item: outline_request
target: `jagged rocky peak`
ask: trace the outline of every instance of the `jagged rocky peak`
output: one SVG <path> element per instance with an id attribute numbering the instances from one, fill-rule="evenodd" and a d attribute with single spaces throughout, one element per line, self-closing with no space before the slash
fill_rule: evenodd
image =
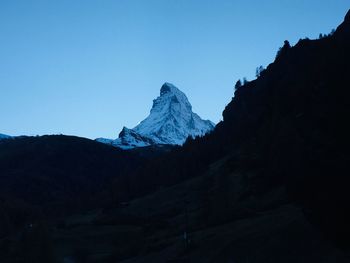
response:
<path id="1" fill-rule="evenodd" d="M 180 98 L 188 101 L 188 100 L 185 94 L 181 91 L 174 85 L 170 83 L 166 82 L 162 85 L 160 92 L 160 96 L 171 95 L 175 96 L 179 96 Z"/>
<path id="2" fill-rule="evenodd" d="M 145 146 L 150 145 L 154 142 L 152 140 L 146 137 L 145 137 L 131 129 L 124 127 L 120 133 L 118 138 L 120 138 L 122 143 L 125 145 L 127 144 L 128 145 L 136 147 L 141 146 Z"/>
<path id="3" fill-rule="evenodd" d="M 160 144 L 182 145 L 190 135 L 191 137 L 202 136 L 211 131 L 216 126 L 210 120 L 203 120 L 196 114 L 192 112 L 192 107 L 185 94 L 172 84 L 165 82 L 160 89 L 160 96 L 153 100 L 153 104 L 149 116 L 132 129 L 125 128 L 120 132 L 118 140 L 110 140 L 101 138 L 96 140 L 104 143 L 108 143 L 121 148 L 128 149 L 136 147 L 141 147 Z"/>
<path id="4" fill-rule="evenodd" d="M 152 114 L 152 110 L 156 109 L 160 106 L 176 107 L 176 105 L 181 104 L 182 107 L 187 110 L 190 111 L 192 110 L 192 107 L 187 98 L 186 95 L 175 86 L 172 84 L 167 82 L 162 85 L 160 92 L 160 96 L 156 99 L 153 102 L 153 106 L 151 110 Z"/>
<path id="5" fill-rule="evenodd" d="M 119 134 L 119 137 L 123 137 L 128 135 L 133 132 L 132 131 L 132 130 L 127 128 L 127 127 L 124 126 L 122 130 Z"/>
<path id="6" fill-rule="evenodd" d="M 214 124 L 212 122 L 203 120 L 196 114 L 192 112 L 192 107 L 185 94 L 172 84 L 166 83 L 161 87 L 160 96 L 153 101 L 153 106 L 148 117 L 133 129 L 142 135 L 152 138 L 157 144 L 175 144 L 182 145 L 189 135 L 193 137 L 198 136 L 202 136 L 214 128 Z"/>
<path id="7" fill-rule="evenodd" d="M 172 84 L 167 82 L 163 84 L 161 88 L 160 93 L 161 96 L 167 93 L 174 93 L 178 91 L 180 91 Z"/>

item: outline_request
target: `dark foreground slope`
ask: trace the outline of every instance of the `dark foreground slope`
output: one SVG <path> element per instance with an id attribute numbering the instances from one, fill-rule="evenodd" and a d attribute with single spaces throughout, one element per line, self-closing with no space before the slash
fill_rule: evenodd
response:
<path id="1" fill-rule="evenodd" d="M 220 224 L 258 213 L 264 213 L 283 204 L 291 204 L 301 209 L 302 218 L 335 246 L 345 249 L 349 249 L 350 241 L 349 210 L 350 195 L 348 190 L 350 185 L 349 170 L 350 127 L 348 123 L 350 112 L 350 12 L 333 35 L 317 40 L 302 39 L 293 48 L 286 43 L 279 52 L 274 63 L 270 64 L 257 80 L 252 81 L 237 89 L 234 97 L 223 113 L 224 121 L 220 123 L 212 134 L 201 139 L 190 141 L 183 147 L 150 163 L 131 176 L 132 196 L 160 190 L 168 185 L 175 184 L 196 176 L 202 176 L 202 185 L 198 187 L 199 191 L 206 192 L 201 203 L 209 212 L 198 221 L 206 226 Z M 203 177 L 213 163 L 220 161 L 222 167 L 215 177 L 216 184 L 212 184 Z M 296 254 L 294 260 L 298 261 L 304 254 Z M 288 236 L 289 227 L 285 226 L 284 235 Z M 268 202 L 262 201 L 267 195 L 272 199 Z M 306 253 L 314 253 L 310 248 Z M 283 246 L 287 246 L 287 238 Z M 124 182 L 118 182 L 121 187 Z"/>
<path id="2" fill-rule="evenodd" d="M 58 259 L 66 258 L 81 262 L 240 262 L 244 263 L 287 262 L 349 262 L 349 184 L 349 128 L 347 122 L 350 111 L 350 67 L 350 13 L 333 35 L 319 40 L 302 40 L 293 48 L 287 44 L 281 49 L 275 61 L 257 79 L 237 89 L 234 97 L 223 113 L 224 119 L 210 135 L 200 139 L 188 141 L 183 147 L 161 156 L 132 171 L 128 177 L 120 177 L 115 181 L 114 188 L 116 192 L 129 189 L 118 197 L 126 201 L 123 206 L 96 211 L 87 215 L 81 214 L 65 220 L 65 228 L 56 228 L 52 233 Z"/>
<path id="3" fill-rule="evenodd" d="M 350 105 L 350 12 L 332 36 L 317 40 L 301 40 L 294 48 L 286 44 L 280 51 L 276 59 L 257 79 L 237 89 L 234 97 L 223 113 L 224 119 L 210 135 L 200 139 L 188 141 L 183 147 L 134 167 L 125 174 L 114 178 L 112 186 L 116 205 L 90 211 L 86 213 L 77 208 L 75 216 L 62 218 L 60 222 L 49 221 L 46 228 L 40 223 L 21 232 L 20 238 L 13 236 L 0 243 L 2 259 L 6 262 L 187 262 L 240 262 L 244 263 L 287 262 L 349 262 L 350 219 L 349 168 L 350 155 L 348 151 L 350 145 L 348 120 Z M 71 158 L 85 154 L 78 150 Z"/>
<path id="4" fill-rule="evenodd" d="M 286 45 L 281 49 L 274 63 L 270 64 L 257 80 L 252 81 L 236 90 L 235 96 L 223 112 L 224 121 L 220 123 L 212 134 L 196 141 L 190 141 L 182 148 L 148 165 L 147 169 L 140 170 L 132 177 L 137 182 L 143 182 L 144 190 L 155 190 L 161 185 L 171 184 L 205 172 L 211 163 L 226 156 L 230 158 L 230 169 L 253 169 L 260 174 L 254 183 L 257 191 L 266 191 L 275 185 L 287 186 L 290 199 L 300 202 L 311 210 L 321 225 L 328 227 L 340 227 L 331 231 L 338 237 L 350 237 L 350 228 L 345 226 L 349 218 L 345 217 L 350 199 L 348 192 L 349 180 L 349 172 L 348 165 L 350 158 L 348 150 L 350 146 L 350 128 L 348 121 L 350 110 L 350 13 L 332 36 L 316 40 L 302 39 L 293 47 Z M 134 193 L 139 194 L 141 189 L 135 189 Z M 137 183 L 131 185 L 136 187 Z"/>
<path id="5" fill-rule="evenodd" d="M 18 226 L 35 218 L 45 218 L 82 210 L 92 206 L 101 205 L 111 194 L 107 185 L 115 178 L 132 168 L 136 167 L 142 163 L 142 158 L 137 154 L 130 153 L 86 139 L 72 136 L 43 136 L 41 137 L 22 137 L 11 140 L 4 140 L 0 142 L 0 208 L 1 212 L 0 233 L 10 229 L 8 225 L 1 224 L 4 220 L 14 227 Z"/>
<path id="6" fill-rule="evenodd" d="M 340 245 L 350 246 L 349 207 L 350 195 L 348 190 L 350 183 L 350 174 L 348 165 L 350 160 L 349 150 L 350 144 L 348 119 L 350 112 L 350 49 L 350 13 L 348 13 L 344 21 L 332 36 L 318 40 L 301 40 L 294 48 L 283 47 L 275 62 L 269 66 L 260 78 L 237 90 L 234 99 L 224 112 L 223 134 L 230 134 L 230 144 L 239 145 L 240 155 L 246 156 L 247 163 L 257 163 L 261 171 L 260 182 L 256 185 L 264 190 L 268 187 L 278 184 L 286 186 L 290 200 L 294 200 L 303 205 L 310 220 L 317 225 Z"/>

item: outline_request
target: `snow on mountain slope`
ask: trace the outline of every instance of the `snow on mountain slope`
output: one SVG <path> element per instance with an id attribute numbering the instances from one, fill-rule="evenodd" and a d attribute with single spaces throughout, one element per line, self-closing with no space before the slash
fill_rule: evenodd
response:
<path id="1" fill-rule="evenodd" d="M 134 131 L 134 130 L 124 127 L 120 133 L 118 138 L 114 140 L 110 139 L 100 138 L 96 139 L 96 141 L 107 144 L 124 149 L 130 149 L 138 147 L 143 147 L 153 145 L 156 143 L 151 139 L 141 135 Z"/>
<path id="2" fill-rule="evenodd" d="M 215 124 L 208 120 L 203 120 L 196 114 L 192 112 L 192 107 L 185 94 L 172 84 L 166 82 L 161 88 L 159 97 L 154 100 L 152 108 L 148 117 L 135 127 L 132 130 L 124 127 L 116 140 L 113 140 L 101 138 L 96 139 L 97 141 L 125 149 L 129 149 L 137 147 L 141 147 L 158 144 L 182 145 L 186 140 L 190 136 L 194 137 L 198 136 L 202 136 L 211 131 L 215 126 Z"/>
<path id="3" fill-rule="evenodd" d="M 153 106 L 149 116 L 133 129 L 133 130 L 142 135 L 151 138 L 156 144 L 175 144 L 182 145 L 188 136 L 202 136 L 209 131 L 213 129 L 215 125 L 210 121 L 204 121 L 196 114 L 192 112 L 192 107 L 187 98 L 186 95 L 173 85 L 169 83 L 165 83 L 160 90 L 160 96 L 153 101 Z"/>

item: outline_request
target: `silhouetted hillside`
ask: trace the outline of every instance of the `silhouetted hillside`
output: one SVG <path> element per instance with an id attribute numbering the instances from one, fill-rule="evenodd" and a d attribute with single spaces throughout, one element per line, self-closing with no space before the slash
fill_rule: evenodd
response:
<path id="1" fill-rule="evenodd" d="M 249 83 L 236 91 L 235 97 L 225 110 L 223 114 L 224 118 L 222 135 L 230 138 L 229 144 L 235 147 L 239 146 L 242 153 L 252 160 L 258 160 L 262 169 L 263 182 L 286 184 L 291 198 L 303 204 L 311 220 L 320 225 L 327 233 L 340 242 L 346 241 L 349 245 L 350 229 L 348 225 L 350 211 L 348 205 L 350 198 L 348 187 L 350 182 L 348 166 L 350 156 L 347 150 L 350 146 L 349 134 L 350 130 L 347 120 L 350 113 L 350 81 L 349 77 L 350 69 L 350 18 L 348 13 L 343 24 L 336 31 L 332 36 L 318 40 L 300 40 L 295 47 L 285 50 L 263 73 L 259 79 Z"/>
<path id="2" fill-rule="evenodd" d="M 39 217 L 53 215 L 58 215 L 87 208 L 105 202 L 107 197 L 113 194 L 108 187 L 112 179 L 126 173 L 127 170 L 133 169 L 142 163 L 142 158 L 137 154 L 130 153 L 86 139 L 72 136 L 44 136 L 40 137 L 22 137 L 11 140 L 0 141 L 0 209 L 8 211 L 12 220 L 16 224 L 27 221 L 30 217 Z"/>
<path id="3" fill-rule="evenodd" d="M 148 164 L 132 176 L 132 182 L 143 182 L 137 187 L 138 183 L 133 183 L 132 195 L 138 195 L 200 175 L 207 171 L 211 163 L 224 158 L 227 173 L 234 171 L 254 171 L 255 176 L 247 180 L 246 184 L 249 188 L 243 199 L 265 193 L 282 186 L 287 188 L 289 201 L 294 201 L 302 204 L 310 220 L 321 228 L 334 239 L 344 245 L 350 241 L 350 228 L 348 224 L 350 212 L 348 205 L 350 198 L 348 188 L 350 184 L 348 165 L 350 158 L 348 151 L 350 147 L 350 127 L 347 120 L 350 113 L 350 49 L 350 13 L 348 13 L 344 21 L 332 35 L 318 40 L 301 39 L 294 47 L 290 47 L 288 42 L 281 48 L 275 61 L 264 70 L 258 79 L 247 83 L 235 91 L 235 96 L 223 112 L 224 121 L 219 123 L 213 133 L 201 139 L 189 140 L 184 146 Z M 238 191 L 230 188 L 228 191 Z"/>
<path id="4" fill-rule="evenodd" d="M 47 136 L 36 138 L 23 138 L 0 142 L 0 224 L 3 237 L 12 226 L 36 217 L 74 211 L 77 215 L 62 218 L 60 223 L 49 221 L 50 227 L 40 224 L 23 231 L 21 238 L 12 237 L 13 243 L 0 242 L 0 255 L 10 263 L 17 254 L 22 262 L 26 262 L 27 254 L 37 258 L 47 256 L 41 252 L 53 251 L 48 258 L 77 262 L 250 262 L 258 263 L 273 262 L 348 262 L 350 245 L 349 170 L 350 127 L 347 122 L 350 111 L 350 10 L 344 21 L 332 35 L 316 40 L 302 39 L 292 48 L 286 40 L 274 62 L 261 72 L 258 78 L 237 88 L 234 97 L 223 112 L 223 120 L 212 133 L 202 138 L 189 139 L 183 147 L 123 151 L 82 138 L 62 136 Z M 54 244 L 52 248 L 41 248 L 30 240 L 38 240 L 44 244 Z M 86 213 L 85 209 L 100 208 Z M 42 242 L 50 239 L 50 233 L 54 242 Z M 45 259 L 37 262 L 49 262 Z"/>

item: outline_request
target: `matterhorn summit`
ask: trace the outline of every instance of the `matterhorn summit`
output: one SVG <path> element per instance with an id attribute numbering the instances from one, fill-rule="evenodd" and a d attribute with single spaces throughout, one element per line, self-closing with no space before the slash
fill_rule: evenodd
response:
<path id="1" fill-rule="evenodd" d="M 101 138 L 96 139 L 97 141 L 125 149 L 129 149 L 137 147 L 143 147 L 153 145 L 182 145 L 189 136 L 193 137 L 202 136 L 211 131 L 215 127 L 214 123 L 208 120 L 203 120 L 196 114 L 192 112 L 192 107 L 185 94 L 172 84 L 166 83 L 162 85 L 160 92 L 160 96 L 153 101 L 153 105 L 151 110 L 149 116 L 132 129 L 124 128 L 120 133 L 118 138 L 114 140 Z"/>

